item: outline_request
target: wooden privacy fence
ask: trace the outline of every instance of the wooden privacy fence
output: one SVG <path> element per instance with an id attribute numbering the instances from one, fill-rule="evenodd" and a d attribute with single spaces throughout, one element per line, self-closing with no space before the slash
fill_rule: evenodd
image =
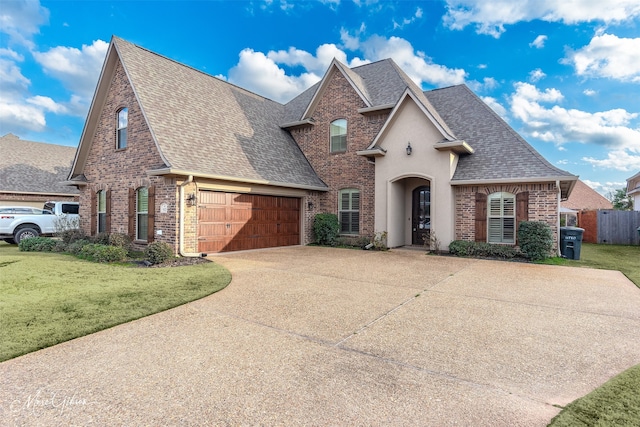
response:
<path id="1" fill-rule="evenodd" d="M 640 225 L 640 211 L 597 210 L 599 211 L 583 211 L 578 214 L 578 226 L 585 229 L 583 237 L 583 241 L 589 243 L 618 244 L 627 245 L 640 245 L 640 237 L 637 230 Z"/>

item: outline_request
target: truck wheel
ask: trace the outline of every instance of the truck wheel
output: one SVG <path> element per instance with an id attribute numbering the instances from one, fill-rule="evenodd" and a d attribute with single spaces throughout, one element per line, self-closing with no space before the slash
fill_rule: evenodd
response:
<path id="1" fill-rule="evenodd" d="M 14 239 L 17 244 L 19 244 L 22 240 L 39 236 L 39 232 L 36 229 L 32 228 L 20 228 L 14 235 Z"/>
<path id="2" fill-rule="evenodd" d="M 3 239 L 6 243 L 11 244 L 16 244 L 15 240 L 12 238 L 6 238 L 4 239 Z"/>

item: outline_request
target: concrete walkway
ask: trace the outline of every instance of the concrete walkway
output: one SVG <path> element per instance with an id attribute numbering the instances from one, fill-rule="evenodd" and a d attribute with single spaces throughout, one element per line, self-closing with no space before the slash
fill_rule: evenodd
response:
<path id="1" fill-rule="evenodd" d="M 566 405 L 630 366 L 640 363 L 640 291 L 619 272 L 429 256 L 417 251 L 372 252 L 308 247 L 294 247 L 214 256 L 213 260 L 230 268 L 234 280 L 225 290 L 193 303 L 15 359 L 0 364 L 0 418 L 3 425 L 273 425 L 544 426 L 560 411 L 555 405 Z"/>

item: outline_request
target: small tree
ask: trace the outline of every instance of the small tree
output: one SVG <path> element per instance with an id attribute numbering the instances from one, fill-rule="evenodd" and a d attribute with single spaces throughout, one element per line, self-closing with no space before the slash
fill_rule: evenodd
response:
<path id="1" fill-rule="evenodd" d="M 627 196 L 625 188 L 621 189 L 618 189 L 610 193 L 609 196 L 615 210 L 633 210 L 633 200 Z"/>
<path id="2" fill-rule="evenodd" d="M 339 221 L 337 215 L 328 213 L 320 213 L 315 215 L 313 227 L 316 242 L 321 245 L 334 246 L 337 244 L 337 239 L 339 235 L 340 227 Z"/>

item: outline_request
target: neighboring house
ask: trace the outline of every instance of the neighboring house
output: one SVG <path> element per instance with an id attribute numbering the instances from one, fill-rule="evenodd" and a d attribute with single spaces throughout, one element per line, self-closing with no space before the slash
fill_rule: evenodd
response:
<path id="1" fill-rule="evenodd" d="M 81 226 L 91 234 L 101 231 L 129 233 L 140 246 L 155 240 L 167 242 L 179 253 L 190 254 L 303 244 L 313 241 L 312 224 L 317 212 L 337 213 L 343 236 L 369 237 L 386 231 L 388 246 L 422 245 L 434 232 L 444 249 L 452 240 L 460 239 L 516 245 L 517 223 L 522 220 L 545 221 L 552 227 L 557 242 L 560 200 L 568 198 L 578 177 L 552 166 L 492 110 L 464 85 L 424 92 L 390 59 L 350 69 L 335 59 L 321 81 L 284 105 L 270 100 L 115 37 L 112 39 L 68 182 L 81 190 Z"/>
<path id="2" fill-rule="evenodd" d="M 0 137 L 0 206 L 27 206 L 42 208 L 45 202 L 50 200 L 63 201 L 77 201 L 79 197 L 79 191 L 64 184 L 67 179 L 77 148 L 65 146 L 22 140 L 17 136 L 10 133 Z"/>
<path id="3" fill-rule="evenodd" d="M 561 207 L 577 211 L 591 210 L 608 209 L 613 209 L 612 202 L 580 180 L 577 181 L 568 199 L 561 202 Z"/>
<path id="4" fill-rule="evenodd" d="M 638 173 L 631 177 L 627 179 L 627 196 L 631 198 L 633 202 L 633 210 L 640 211 L 640 171 Z"/>

